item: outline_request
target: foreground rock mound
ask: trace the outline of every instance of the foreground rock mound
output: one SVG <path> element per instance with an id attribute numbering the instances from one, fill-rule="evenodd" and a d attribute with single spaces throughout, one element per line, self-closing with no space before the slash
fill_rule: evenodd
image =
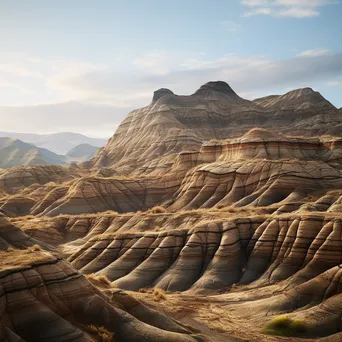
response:
<path id="1" fill-rule="evenodd" d="M 105 148 L 98 151 L 91 161 L 66 167 L 43 165 L 11 168 L 0 172 L 0 207 L 3 214 L 0 219 L 0 341 L 90 341 L 143 342 L 246 341 L 290 341 L 280 336 L 270 336 L 266 328 L 285 321 L 292 331 L 272 330 L 277 335 L 289 335 L 291 341 L 318 341 L 339 341 L 341 337 L 342 293 L 341 280 L 342 250 L 342 121 L 341 112 L 318 93 L 309 88 L 249 101 L 239 97 L 226 82 L 208 82 L 190 96 L 180 96 L 165 88 L 155 91 L 151 104 L 129 114 Z"/>
<path id="2" fill-rule="evenodd" d="M 342 242 L 340 235 L 342 227 L 340 219 L 328 218 L 313 215 L 304 217 L 265 218 L 259 217 L 233 220 L 219 219 L 212 221 L 199 220 L 191 230 L 183 229 L 159 232 L 110 234 L 114 224 L 107 226 L 106 233 L 94 235 L 76 252 L 69 257 L 69 261 L 84 273 L 94 273 L 103 274 L 118 287 L 131 290 L 138 290 L 145 287 L 155 287 L 170 291 L 201 290 L 218 290 L 236 283 L 248 284 L 256 281 L 260 284 L 267 284 L 291 278 L 291 284 L 298 284 L 315 277 L 325 271 L 342 263 L 341 254 Z"/>
<path id="3" fill-rule="evenodd" d="M 94 287 L 89 281 L 66 262 L 52 252 L 43 251 L 38 245 L 32 245 L 25 248 L 25 244 L 30 245 L 30 239 L 16 229 L 2 219 L 0 229 L 1 242 L 0 249 L 0 294 L 2 298 L 0 305 L 1 312 L 0 321 L 0 341 L 59 341 L 97 341 L 100 336 L 94 336 L 94 326 L 102 329 L 96 331 L 104 331 L 118 341 L 126 342 L 137 341 L 186 342 L 205 341 L 205 339 L 196 336 L 173 320 L 143 305 L 121 292 L 116 292 L 113 296 L 110 291 L 105 294 Z"/>

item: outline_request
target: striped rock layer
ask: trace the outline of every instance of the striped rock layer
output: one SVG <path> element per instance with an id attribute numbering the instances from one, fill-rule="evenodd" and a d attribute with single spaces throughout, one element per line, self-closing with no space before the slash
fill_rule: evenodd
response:
<path id="1" fill-rule="evenodd" d="M 130 112 L 107 145 L 88 162 L 68 167 L 41 165 L 0 170 L 0 210 L 8 219 L 0 216 L 0 341 L 16 342 L 65 341 L 96 341 L 100 339 L 89 326 L 101 327 L 120 342 L 168 342 L 219 341 L 219 336 L 208 328 L 212 323 L 203 321 L 194 328 L 204 308 L 187 306 L 191 299 L 211 303 L 207 310 L 225 317 L 235 313 L 240 330 L 259 330 L 269 318 L 283 313 L 306 322 L 307 330 L 303 337 L 329 337 L 332 341 L 340 339 L 342 307 L 341 276 L 342 254 L 342 219 L 340 213 L 342 202 L 342 113 L 318 93 L 309 88 L 296 90 L 281 96 L 271 96 L 251 101 L 240 98 L 225 82 L 208 82 L 191 96 L 179 96 L 167 89 L 157 90 L 149 106 Z M 189 316 L 186 327 L 157 308 L 123 291 L 138 291 L 145 288 L 168 292 L 163 308 L 171 310 L 174 303 Z M 221 341 L 234 341 L 227 333 Z M 224 323 L 232 326 L 234 319 Z"/>
<path id="2" fill-rule="evenodd" d="M 188 342 L 204 341 L 168 317 L 148 307 L 120 291 L 107 295 L 96 288 L 82 275 L 66 261 L 52 251 L 44 250 L 33 244 L 33 240 L 1 217 L 0 229 L 0 340 L 6 342 L 22 341 L 27 342 L 48 341 L 69 342 L 98 341 L 99 336 L 94 335 L 91 326 L 102 327 L 115 336 L 115 341 L 129 342 L 133 341 Z"/>
<path id="3" fill-rule="evenodd" d="M 286 212 L 298 210 L 300 206 L 308 203 L 308 197 L 320 197 L 336 189 L 342 189 L 341 173 L 342 151 L 342 140 L 338 138 L 296 138 L 274 133 L 260 129 L 254 129 L 239 138 L 204 143 L 198 152 L 180 152 L 165 171 L 159 164 L 150 164 L 150 169 L 145 170 L 146 175 L 125 177 L 121 176 L 100 177 L 96 176 L 75 177 L 67 183 L 49 183 L 45 186 L 34 184 L 15 195 L 6 197 L 1 207 L 7 215 L 16 216 L 31 214 L 35 215 L 54 216 L 61 214 L 75 214 L 103 212 L 109 210 L 120 212 L 132 212 L 148 209 L 160 204 L 171 211 L 178 210 L 189 210 L 201 208 L 211 208 L 215 206 L 260 207 L 278 204 L 280 211 Z M 329 211 L 338 210 L 338 202 L 336 207 L 330 205 Z"/>

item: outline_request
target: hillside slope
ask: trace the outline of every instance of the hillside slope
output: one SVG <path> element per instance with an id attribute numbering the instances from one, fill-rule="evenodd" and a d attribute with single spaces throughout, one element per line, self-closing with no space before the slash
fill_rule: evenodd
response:
<path id="1" fill-rule="evenodd" d="M 256 342 L 335 342 L 341 340 L 342 322 L 342 137 L 342 113 L 310 87 L 251 101 L 241 98 L 225 82 L 208 82 L 191 96 L 179 96 L 164 88 L 156 91 L 150 104 L 129 114 L 104 148 L 99 149 L 90 161 L 66 166 L 50 165 L 18 166 L 0 171 L 0 209 L 4 216 L 0 218 L 0 286 L 2 293 L 0 324 L 0 340 L 38 342 L 48 340 L 54 341 L 211 342 L 245 341 Z"/>
<path id="2" fill-rule="evenodd" d="M 162 163 L 166 165 L 171 162 L 180 151 L 198 151 L 203 142 L 213 139 L 226 139 L 240 136 L 255 127 L 265 128 L 272 131 L 295 135 L 313 136 L 320 135 L 332 135 L 339 136 L 342 132 L 342 118 L 338 109 L 316 92 L 309 88 L 294 90 L 282 96 L 273 96 L 251 101 L 243 99 L 236 94 L 227 83 L 219 81 L 206 83 L 200 89 L 190 96 L 179 96 L 167 89 L 161 89 L 155 92 L 151 103 L 146 107 L 130 112 L 109 141 L 105 148 L 100 150 L 94 157 L 89 165 L 96 167 L 109 166 L 114 165 L 118 168 L 122 168 L 127 172 L 139 172 L 139 166 L 143 171 L 150 163 L 162 158 Z"/>
<path id="3" fill-rule="evenodd" d="M 66 153 L 66 158 L 71 161 L 76 161 L 80 162 L 87 161 L 97 152 L 98 148 L 98 147 L 90 145 L 91 144 L 82 143 L 84 144 L 80 144 L 69 150 L 67 154 Z"/>
<path id="4" fill-rule="evenodd" d="M 18 165 L 50 164 L 61 165 L 65 164 L 67 161 L 65 157 L 61 155 L 58 155 L 48 150 L 43 148 L 39 148 L 34 145 L 26 143 L 20 140 L 16 140 L 9 138 L 0 138 L 0 168 L 7 168 Z"/>

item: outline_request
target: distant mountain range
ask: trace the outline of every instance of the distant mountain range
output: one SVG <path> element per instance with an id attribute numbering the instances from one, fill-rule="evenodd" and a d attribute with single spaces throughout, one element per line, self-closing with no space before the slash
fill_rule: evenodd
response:
<path id="1" fill-rule="evenodd" d="M 4 138 L 0 138 L 0 167 L 6 168 L 18 165 L 46 164 L 54 164 L 61 165 L 66 163 L 66 156 L 58 155 L 48 150 L 43 148 L 39 148 L 33 144 L 29 144 L 17 139 L 13 139 L 6 137 Z"/>
<path id="2" fill-rule="evenodd" d="M 24 142 L 18 139 L 14 139 L 7 137 L 0 137 L 0 168 L 8 168 L 13 166 L 22 165 L 50 164 L 59 165 L 64 165 L 73 162 L 81 162 L 89 160 L 95 153 L 98 149 L 98 147 L 87 144 L 80 144 L 74 147 L 64 155 L 57 154 L 45 148 L 35 146 L 37 145 Z"/>
<path id="3" fill-rule="evenodd" d="M 93 134 L 104 134 L 104 138 L 110 137 L 115 130 L 126 115 L 133 107 L 118 108 L 114 106 L 83 103 L 71 101 L 69 102 L 20 106 L 0 106 L 0 122 L 3 123 L 1 128 L 0 137 L 9 137 L 27 142 L 32 143 L 40 147 L 46 148 L 58 154 L 66 154 L 69 150 L 77 145 L 85 143 L 98 147 L 103 147 L 106 143 L 106 139 L 92 139 L 76 133 L 63 133 L 38 135 L 11 133 L 14 132 L 44 132 L 88 132 L 93 128 Z"/>
<path id="4" fill-rule="evenodd" d="M 66 155 L 67 159 L 70 161 L 76 161 L 80 162 L 89 160 L 96 152 L 98 149 L 98 147 L 90 145 L 91 144 L 80 144 L 70 150 Z"/>
<path id="5" fill-rule="evenodd" d="M 78 133 L 66 132 L 51 134 L 38 134 L 28 133 L 6 132 L 0 132 L 0 137 L 5 137 L 14 139 L 18 139 L 22 141 L 27 143 L 36 145 L 38 147 L 50 150 L 52 152 L 63 155 L 67 154 L 70 150 L 79 145 L 84 144 L 90 145 L 98 148 L 106 145 L 107 141 L 106 139 L 101 139 L 91 138 L 84 135 Z"/>

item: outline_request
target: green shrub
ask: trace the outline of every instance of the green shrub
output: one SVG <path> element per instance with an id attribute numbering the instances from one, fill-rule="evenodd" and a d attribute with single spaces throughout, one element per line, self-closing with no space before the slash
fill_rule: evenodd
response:
<path id="1" fill-rule="evenodd" d="M 294 336 L 299 336 L 303 334 L 307 331 L 307 326 L 305 322 L 298 320 L 294 320 L 290 318 L 286 315 L 281 315 L 273 319 L 263 327 L 262 331 L 268 335 L 289 336 L 296 337 Z"/>

